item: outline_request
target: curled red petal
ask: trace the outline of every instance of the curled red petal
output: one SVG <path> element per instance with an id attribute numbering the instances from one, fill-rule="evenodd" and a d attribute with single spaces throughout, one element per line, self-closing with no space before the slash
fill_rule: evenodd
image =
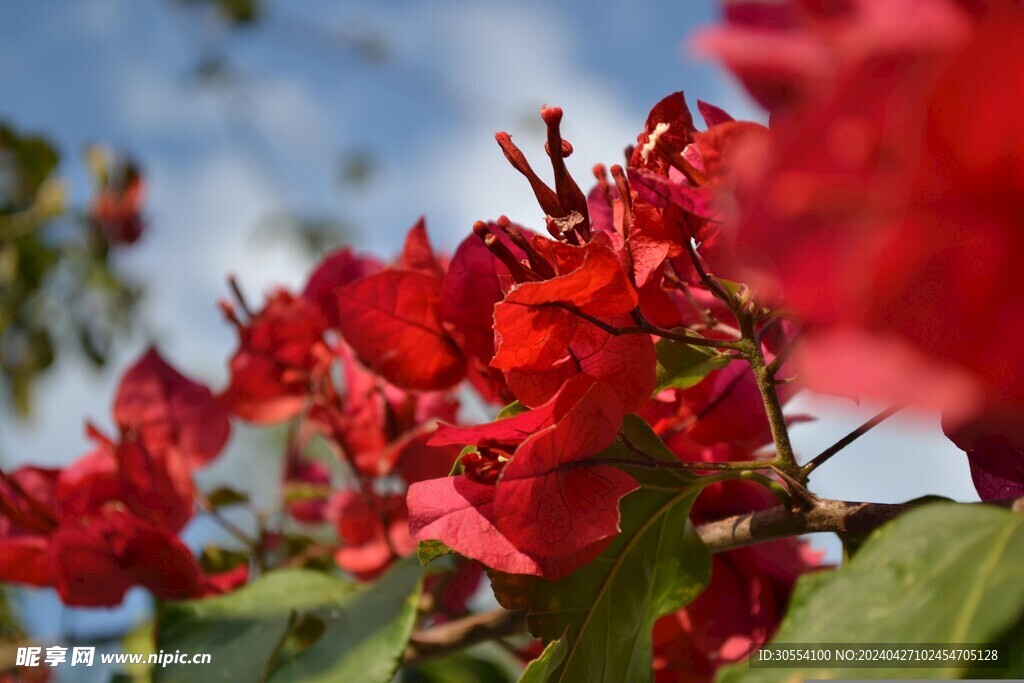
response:
<path id="1" fill-rule="evenodd" d="M 708 128 L 721 124 L 733 121 L 733 117 L 722 109 L 716 106 L 698 99 L 698 108 Z"/>

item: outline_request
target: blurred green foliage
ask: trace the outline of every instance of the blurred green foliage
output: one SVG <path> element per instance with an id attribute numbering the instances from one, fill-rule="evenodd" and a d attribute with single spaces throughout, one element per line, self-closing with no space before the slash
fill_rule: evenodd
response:
<path id="1" fill-rule="evenodd" d="M 40 376 L 54 365 L 62 352 L 74 348 L 97 367 L 106 363 L 115 335 L 130 329 L 140 289 L 112 270 L 108 240 L 86 211 L 70 208 L 66 190 L 56 174 L 61 157 L 53 144 L 41 136 L 23 134 L 0 121 L 0 387 L 9 410 L 22 417 L 30 414 L 33 386 Z"/>

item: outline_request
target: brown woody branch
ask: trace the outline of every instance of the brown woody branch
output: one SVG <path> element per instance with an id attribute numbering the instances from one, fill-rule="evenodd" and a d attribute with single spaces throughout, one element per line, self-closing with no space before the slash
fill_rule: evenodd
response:
<path id="1" fill-rule="evenodd" d="M 697 531 L 712 553 L 787 537 L 820 532 L 867 533 L 914 507 L 914 505 L 849 502 L 825 499 L 816 499 L 810 509 L 794 511 L 784 506 L 780 506 L 757 512 L 738 515 L 701 525 Z"/>
<path id="2" fill-rule="evenodd" d="M 697 532 L 713 554 L 735 548 L 798 535 L 826 532 L 849 533 L 868 533 L 900 515 L 915 508 L 917 504 L 893 504 L 852 502 L 815 498 L 812 506 L 804 510 L 794 510 L 780 506 L 757 512 L 738 515 L 699 526 Z M 1024 512 L 1024 497 L 1020 498 L 976 503 L 1006 507 L 1018 512 Z"/>

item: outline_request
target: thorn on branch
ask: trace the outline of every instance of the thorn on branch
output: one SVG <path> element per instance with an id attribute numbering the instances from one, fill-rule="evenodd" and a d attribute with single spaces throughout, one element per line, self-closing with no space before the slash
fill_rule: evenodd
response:
<path id="1" fill-rule="evenodd" d="M 820 499 L 812 493 L 798 480 L 789 474 L 782 468 L 774 465 L 772 469 L 787 485 L 791 498 L 791 507 L 796 510 L 801 510 L 806 511 L 815 507 L 818 503 Z"/>
<path id="2" fill-rule="evenodd" d="M 252 320 L 255 316 L 246 299 L 237 278 L 233 275 L 228 276 L 228 282 L 231 289 L 241 310 L 245 313 L 247 319 Z"/>

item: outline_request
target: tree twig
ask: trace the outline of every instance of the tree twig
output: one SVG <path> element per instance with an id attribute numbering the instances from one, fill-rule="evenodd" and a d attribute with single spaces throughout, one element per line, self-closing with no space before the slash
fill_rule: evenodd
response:
<path id="1" fill-rule="evenodd" d="M 749 315 L 738 314 L 745 345 L 743 350 L 744 356 L 749 363 L 762 399 L 776 451 L 776 467 L 799 479 L 800 471 L 790 439 L 785 418 L 774 380 L 768 368 L 762 348 L 754 339 L 753 321 Z"/>
<path id="2" fill-rule="evenodd" d="M 735 314 L 737 307 L 737 303 L 732 295 L 715 279 L 710 275 L 704 267 L 694 245 L 691 240 L 684 240 L 688 256 L 701 282 L 717 297 L 729 306 L 729 307 Z"/>
<path id="3" fill-rule="evenodd" d="M 674 341 L 695 346 L 731 349 L 741 349 L 741 340 L 727 340 L 711 339 L 679 333 L 657 326 L 644 319 L 642 315 L 638 316 L 638 324 L 631 327 L 620 328 L 612 325 L 569 304 L 562 302 L 552 302 L 544 305 L 563 309 L 592 324 L 607 333 L 616 336 L 630 334 L 653 334 Z"/>
<path id="4" fill-rule="evenodd" d="M 196 503 L 200 510 L 206 514 L 217 524 L 237 540 L 254 552 L 258 551 L 260 547 L 260 542 L 222 514 L 211 502 L 204 492 L 196 491 Z"/>
<path id="5" fill-rule="evenodd" d="M 903 406 L 893 406 L 882 411 L 855 429 L 800 468 L 800 475 L 805 481 L 815 469 L 872 429 L 899 411 Z"/>
<path id="6" fill-rule="evenodd" d="M 510 611 L 499 608 L 490 611 L 474 614 L 414 632 L 403 656 L 403 666 L 413 666 L 425 660 L 454 652 L 484 641 L 526 632 L 526 613 L 519 611 Z"/>
<path id="7" fill-rule="evenodd" d="M 230 275 L 228 278 L 228 284 L 234 295 L 240 308 L 245 314 L 249 320 L 255 317 L 252 310 L 249 305 L 238 281 L 234 275 Z"/>
<path id="8" fill-rule="evenodd" d="M 701 461 L 675 461 L 651 459 L 636 460 L 627 458 L 602 457 L 578 461 L 583 466 L 610 465 L 648 469 L 659 469 L 693 471 L 769 470 L 774 467 L 774 460 L 726 461 L 711 462 Z"/>

